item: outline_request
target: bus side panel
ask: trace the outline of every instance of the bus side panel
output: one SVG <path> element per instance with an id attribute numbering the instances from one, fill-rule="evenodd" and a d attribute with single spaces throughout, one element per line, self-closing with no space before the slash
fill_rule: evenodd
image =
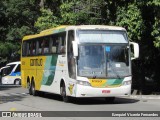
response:
<path id="1" fill-rule="evenodd" d="M 41 57 L 41 59 L 40 59 L 37 57 L 29 57 L 27 58 L 22 58 L 21 61 L 21 70 L 22 74 L 21 72 L 22 82 L 22 86 L 26 88 L 27 86 L 27 81 L 28 77 L 31 83 L 31 80 L 34 80 L 36 89 L 37 90 L 41 89 L 40 88 L 40 85 L 41 81 L 38 81 L 42 79 L 38 79 L 37 75 L 38 76 L 40 76 L 42 75 L 37 73 L 37 69 L 41 69 L 39 68 L 43 69 L 44 65 L 43 66 L 43 61 L 45 61 L 45 57 Z"/>
<path id="2" fill-rule="evenodd" d="M 47 65 L 50 66 L 50 69 L 47 73 L 47 70 L 45 74 L 44 72 L 44 76 L 51 76 L 47 78 L 43 77 L 44 78 L 42 83 L 43 83 L 41 87 L 41 91 L 49 92 L 51 93 L 60 94 L 60 83 L 62 79 L 65 82 L 67 89 L 68 87 L 67 88 L 68 84 L 68 79 L 67 75 L 68 77 L 67 70 L 67 63 L 66 56 L 64 55 L 58 55 L 57 58 L 54 54 L 51 59 L 50 57 L 51 60 L 48 60 L 50 64 L 51 65 Z"/>
<path id="3" fill-rule="evenodd" d="M 51 56 L 47 56 L 45 63 L 45 67 L 44 68 L 42 82 L 41 84 L 44 85 L 50 86 L 52 84 L 55 74 L 55 72 L 57 60 L 58 55 L 53 55 Z"/>

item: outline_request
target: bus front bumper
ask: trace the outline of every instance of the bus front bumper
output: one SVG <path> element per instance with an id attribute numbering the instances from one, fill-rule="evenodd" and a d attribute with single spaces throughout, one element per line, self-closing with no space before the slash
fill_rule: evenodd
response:
<path id="1" fill-rule="evenodd" d="M 97 88 L 89 86 L 85 86 L 77 84 L 76 93 L 76 97 L 109 97 L 124 96 L 129 96 L 131 92 L 131 85 L 122 86 L 113 88 Z"/>

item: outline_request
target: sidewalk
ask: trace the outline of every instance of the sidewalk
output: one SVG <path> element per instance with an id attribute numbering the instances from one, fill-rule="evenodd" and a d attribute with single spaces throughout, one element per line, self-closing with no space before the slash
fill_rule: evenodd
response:
<path id="1" fill-rule="evenodd" d="M 139 99 L 160 99 L 160 95 L 131 95 L 130 98 Z"/>
<path id="2" fill-rule="evenodd" d="M 148 95 L 143 95 L 141 91 L 137 90 L 133 90 L 130 96 L 130 98 L 139 99 L 147 99 L 145 100 L 150 99 L 160 99 L 160 94 L 159 93 L 155 93 Z"/>

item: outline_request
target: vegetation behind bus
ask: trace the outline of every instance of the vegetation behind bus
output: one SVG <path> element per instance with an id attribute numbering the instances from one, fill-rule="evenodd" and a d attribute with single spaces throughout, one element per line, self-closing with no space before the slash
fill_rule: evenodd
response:
<path id="1" fill-rule="evenodd" d="M 154 86 L 155 89 L 159 88 L 160 84 L 159 79 L 160 79 L 159 72 L 160 48 L 160 26 L 160 13 L 159 15 L 160 2 L 157 0 L 148 1 L 144 0 L 138 1 L 115 1 L 111 0 L 107 1 L 101 0 L 94 0 L 94 3 L 90 0 L 72 0 L 68 1 L 60 0 L 48 1 L 40 0 L 42 1 L 31 0 L 27 1 L 19 0 L 11 0 L 7 1 L 0 1 L 0 9 L 1 7 L 0 16 L 0 62 L 0 66 L 4 66 L 4 63 L 12 61 L 19 60 L 20 54 L 20 46 L 21 40 L 23 36 L 29 34 L 33 34 L 45 29 L 64 24 L 98 24 L 113 25 L 117 25 L 125 27 L 128 32 L 129 38 L 134 41 L 140 43 L 140 59 L 133 62 L 133 69 L 134 81 L 137 81 L 140 88 L 144 87 L 143 83 L 148 83 L 144 80 L 155 83 L 156 86 Z"/>

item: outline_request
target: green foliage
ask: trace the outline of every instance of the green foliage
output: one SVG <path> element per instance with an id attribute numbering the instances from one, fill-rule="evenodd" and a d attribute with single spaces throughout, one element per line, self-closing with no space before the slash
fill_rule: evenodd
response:
<path id="1" fill-rule="evenodd" d="M 155 18 L 155 23 L 153 27 L 153 30 L 152 35 L 155 39 L 154 43 L 155 47 L 156 47 L 160 48 L 160 17 L 159 19 Z"/>
<path id="2" fill-rule="evenodd" d="M 22 26 L 19 28 L 15 27 L 17 26 L 13 26 L 10 28 L 10 32 L 8 32 L 8 34 L 6 36 L 6 40 L 10 41 L 14 41 L 12 40 L 17 41 L 18 39 L 18 41 L 22 39 L 24 35 L 33 34 L 32 30 L 30 30 L 32 29 L 27 26 Z"/>
<path id="3" fill-rule="evenodd" d="M 38 21 L 36 21 L 34 26 L 40 31 L 44 30 L 45 29 L 51 28 L 56 26 L 60 23 L 58 23 L 58 18 L 55 16 L 54 16 L 53 12 L 49 9 L 40 8 L 42 9 L 40 10 L 41 12 L 41 16 L 36 20 Z"/>
<path id="4" fill-rule="evenodd" d="M 39 6 L 37 6 L 37 1 L 35 0 L 30 0 L 26 1 L 20 0 L 5 0 L 0 2 L 0 63 L 3 62 L 5 62 L 11 60 L 20 60 L 20 52 L 20 41 L 24 35 L 29 34 L 33 34 L 36 30 L 34 27 L 34 23 L 36 18 L 38 17 L 39 11 Z"/>
<path id="5" fill-rule="evenodd" d="M 148 6 L 154 7 L 154 15 L 155 13 L 154 21 L 155 21 L 153 26 L 153 30 L 151 34 L 152 34 L 152 35 L 155 39 L 154 43 L 155 47 L 160 48 L 160 0 L 153 0 L 148 2 Z"/>
<path id="6" fill-rule="evenodd" d="M 74 11 L 73 9 L 74 5 L 74 3 L 72 2 L 68 2 L 70 3 L 66 2 L 64 3 L 60 6 L 61 18 L 62 16 L 61 21 L 62 23 L 67 25 L 72 24 L 70 25 L 75 25 L 76 23 L 77 15 Z"/>
<path id="7" fill-rule="evenodd" d="M 128 33 L 129 38 L 135 41 L 140 40 L 141 40 L 142 30 L 143 32 L 144 27 L 142 18 L 140 10 L 136 4 L 129 4 L 129 5 L 121 7 L 118 7 L 117 14 L 116 25 L 120 26 L 125 27 Z"/>
<path id="8" fill-rule="evenodd" d="M 19 43 L 14 44 L 16 43 L 5 42 L 5 43 L 0 42 L 0 65 L 1 63 L 5 63 L 5 62 L 14 60 L 15 59 L 11 57 L 19 56 L 18 50 L 20 49 L 20 45 L 16 45 Z"/>
<path id="9" fill-rule="evenodd" d="M 70 24 L 72 25 L 89 24 L 100 24 L 101 18 L 102 20 L 101 13 L 101 8 L 103 4 L 104 1 L 102 0 L 97 1 L 97 0 L 92 1 L 90 0 L 80 0 L 74 1 L 76 0 L 72 0 L 69 2 L 67 1 L 62 3 L 60 7 L 61 19 L 61 24 L 68 24 L 66 25 Z"/>

